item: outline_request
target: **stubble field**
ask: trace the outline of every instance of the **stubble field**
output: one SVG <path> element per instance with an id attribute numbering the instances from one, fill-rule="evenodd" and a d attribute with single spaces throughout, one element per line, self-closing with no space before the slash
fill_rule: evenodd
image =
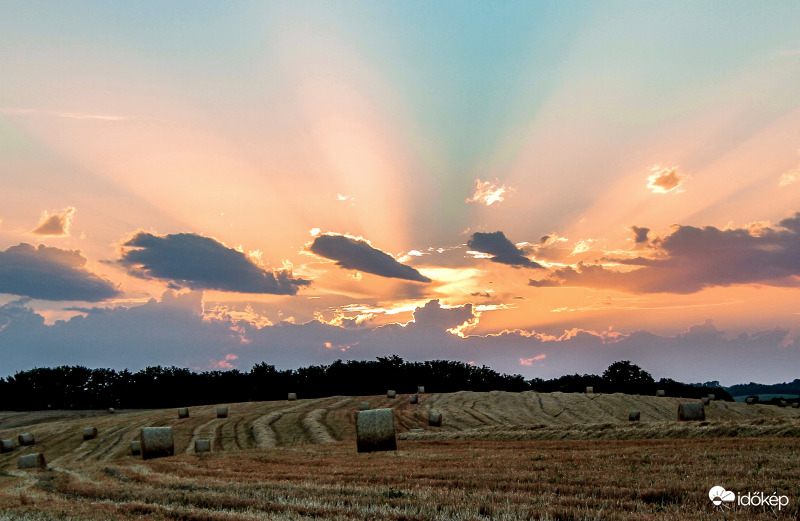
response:
<path id="1" fill-rule="evenodd" d="M 229 418 L 216 418 L 216 406 L 191 407 L 189 419 L 179 419 L 175 409 L 151 411 L 0 413 L 0 440 L 25 432 L 34 433 L 37 443 L 0 456 L 0 519 L 22 519 L 351 520 L 355 519 L 396 520 L 591 520 L 798 519 L 800 509 L 800 410 L 712 401 L 705 422 L 675 422 L 678 399 L 620 395 L 461 392 L 423 395 L 418 406 L 408 403 L 407 397 L 338 397 L 310 400 L 229 404 Z M 398 441 L 397 452 L 356 454 L 354 416 L 361 401 L 370 401 L 372 408 L 394 407 Z M 173 426 L 176 456 L 145 461 L 130 454 L 129 444 L 144 426 Z M 790 503 L 781 509 L 735 505 L 721 511 L 708 499 L 708 490 L 716 484 L 737 492 L 751 491 L 788 496 Z M 17 470 L 17 457 L 31 452 L 42 452 L 48 460 L 48 470 Z M 194 454 L 194 439 L 212 439 L 213 453 Z M 427 426 L 428 412 L 442 412 L 443 427 Z M 82 428 L 96 426 L 98 438 L 83 441 Z M 627 422 L 630 409 L 641 411 L 641 422 Z M 425 428 L 424 434 L 408 434 L 411 428 Z"/>

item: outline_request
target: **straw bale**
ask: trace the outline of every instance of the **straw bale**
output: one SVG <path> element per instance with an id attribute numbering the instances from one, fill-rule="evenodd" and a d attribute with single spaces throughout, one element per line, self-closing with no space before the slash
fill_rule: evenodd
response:
<path id="1" fill-rule="evenodd" d="M 388 451 L 397 450 L 393 412 L 392 409 L 376 409 L 374 410 L 360 411 L 356 417 L 356 426 L 357 452 Z"/>
<path id="2" fill-rule="evenodd" d="M 143 427 L 140 432 L 141 453 L 143 459 L 148 459 L 174 455 L 174 444 L 173 431 L 172 427 Z"/>
<path id="3" fill-rule="evenodd" d="M 47 465 L 46 464 L 45 457 L 40 453 L 33 453 L 20 456 L 18 460 L 18 469 L 34 469 L 36 468 L 45 469 Z"/>

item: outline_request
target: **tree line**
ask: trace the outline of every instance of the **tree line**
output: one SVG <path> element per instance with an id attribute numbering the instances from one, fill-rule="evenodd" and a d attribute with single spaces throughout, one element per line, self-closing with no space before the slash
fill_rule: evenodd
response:
<path id="1" fill-rule="evenodd" d="M 520 375 L 501 374 L 488 367 L 447 360 L 408 362 L 396 355 L 369 361 L 336 361 L 328 365 L 313 365 L 297 369 L 280 370 L 264 362 L 254 365 L 247 373 L 238 370 L 194 372 L 186 368 L 153 366 L 135 372 L 102 368 L 92 369 L 81 366 L 65 366 L 25 370 L 0 380 L 0 395 L 5 397 L 3 410 L 83 409 L 101 409 L 111 407 L 122 409 L 161 408 L 254 401 L 286 400 L 288 392 L 296 392 L 299 398 L 314 398 L 338 395 L 377 395 L 393 389 L 402 394 L 415 393 L 418 385 L 425 386 L 426 392 L 442 393 L 461 391 L 493 391 L 584 392 L 588 385 L 603 393 L 655 394 L 656 389 L 664 389 L 668 396 L 699 397 L 714 393 L 718 399 L 732 400 L 730 395 L 720 387 L 699 387 L 666 379 L 656 382 L 650 374 L 628 361 L 615 362 L 601 375 L 569 375 L 549 380 L 536 379 L 526 380 Z"/>
<path id="2" fill-rule="evenodd" d="M 800 379 L 796 379 L 791 382 L 786 382 L 768 385 L 751 382 L 748 384 L 738 384 L 730 387 L 729 389 L 732 394 L 737 396 L 744 395 L 773 394 L 777 394 L 800 395 Z"/>

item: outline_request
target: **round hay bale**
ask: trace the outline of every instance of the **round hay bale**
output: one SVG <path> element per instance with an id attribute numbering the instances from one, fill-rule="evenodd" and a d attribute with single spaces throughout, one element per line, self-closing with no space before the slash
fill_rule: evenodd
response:
<path id="1" fill-rule="evenodd" d="M 226 406 L 219 406 L 216 408 L 216 412 L 217 418 L 227 418 L 228 416 L 228 407 Z"/>
<path id="2" fill-rule="evenodd" d="M 24 433 L 17 436 L 18 441 L 18 445 L 23 446 L 35 445 L 35 439 L 32 433 Z"/>
<path id="3" fill-rule="evenodd" d="M 388 390 L 387 393 L 387 398 L 392 399 L 396 397 L 396 391 L 394 390 Z"/>
<path id="4" fill-rule="evenodd" d="M 417 393 L 420 394 L 424 394 L 425 392 L 425 387 L 423 386 L 418 386 L 418 390 Z"/>
<path id="5" fill-rule="evenodd" d="M 178 418 L 180 419 L 184 419 L 189 418 L 189 409 L 185 407 L 183 408 L 179 408 L 178 411 Z"/>
<path id="6" fill-rule="evenodd" d="M 428 422 L 430 426 L 441 426 L 442 420 L 442 414 L 440 413 L 430 413 Z"/>
<path id="7" fill-rule="evenodd" d="M 359 409 L 363 411 L 364 410 L 369 410 L 370 408 L 370 403 L 368 402 L 361 402 L 359 406 Z"/>
<path id="8" fill-rule="evenodd" d="M 98 431 L 96 427 L 87 427 L 89 428 L 84 428 L 82 433 L 83 439 L 84 440 L 88 440 L 96 438 L 98 434 Z"/>
<path id="9" fill-rule="evenodd" d="M 374 409 L 376 410 L 360 411 L 356 418 L 356 426 L 357 452 L 388 451 L 392 451 L 397 449 L 396 442 L 394 421 L 392 409 Z"/>
<path id="10" fill-rule="evenodd" d="M 207 439 L 196 439 L 195 442 L 195 453 L 206 452 L 211 452 L 211 440 Z"/>
<path id="11" fill-rule="evenodd" d="M 140 439 L 142 458 L 147 459 L 174 455 L 174 449 L 173 432 L 172 427 L 143 427 L 140 432 Z"/>
<path id="12" fill-rule="evenodd" d="M 759 402 L 759 400 L 757 396 L 750 396 L 745 399 L 746 404 L 751 405 L 755 404 Z"/>
<path id="13" fill-rule="evenodd" d="M 14 443 L 12 439 L 3 439 L 5 440 L 0 440 L 0 453 L 4 453 L 11 452 L 14 450 Z"/>
<path id="14" fill-rule="evenodd" d="M 665 397 L 666 395 L 666 394 L 665 390 L 661 389 L 660 389 L 656 391 L 656 396 L 659 397 Z"/>
<path id="15" fill-rule="evenodd" d="M 705 406 L 709 405 L 710 403 L 710 399 L 707 397 L 702 397 L 701 400 L 702 404 Z"/>
<path id="16" fill-rule="evenodd" d="M 18 460 L 18 469 L 33 469 L 38 468 L 42 469 L 46 468 L 46 464 L 45 457 L 40 453 L 31 453 L 33 454 L 22 455 Z"/>
<path id="17" fill-rule="evenodd" d="M 800 402 L 794 401 L 791 406 L 793 408 L 800 408 Z"/>
<path id="18" fill-rule="evenodd" d="M 629 421 L 640 421 L 640 411 L 636 410 L 631 410 L 629 413 Z"/>
<path id="19" fill-rule="evenodd" d="M 707 395 L 708 399 L 712 401 L 715 400 L 715 394 L 711 393 Z"/>
<path id="20" fill-rule="evenodd" d="M 131 454 L 135 456 L 141 455 L 141 442 L 139 441 L 131 441 L 130 444 Z"/>
<path id="21" fill-rule="evenodd" d="M 409 400 L 411 404 L 418 404 L 418 395 L 414 394 L 409 396 Z"/>
<path id="22" fill-rule="evenodd" d="M 705 421 L 705 413 L 703 404 L 699 402 L 691 402 L 689 403 L 680 403 L 678 407 L 678 421 Z"/>
<path id="23" fill-rule="evenodd" d="M 108 409 L 107 407 L 107 413 L 110 414 L 115 414 L 115 409 L 113 407 L 109 407 Z"/>
<path id="24" fill-rule="evenodd" d="M 409 433 L 415 434 L 417 433 L 421 433 L 425 432 L 425 430 L 421 428 L 417 428 L 413 429 L 411 429 L 410 428 Z"/>
<path id="25" fill-rule="evenodd" d="M 594 392 L 593 387 L 591 386 L 587 386 L 586 389 L 585 393 L 588 394 L 593 394 Z"/>
<path id="26" fill-rule="evenodd" d="M 288 393 L 288 399 L 289 401 L 293 401 L 297 400 L 297 394 L 295 393 Z"/>

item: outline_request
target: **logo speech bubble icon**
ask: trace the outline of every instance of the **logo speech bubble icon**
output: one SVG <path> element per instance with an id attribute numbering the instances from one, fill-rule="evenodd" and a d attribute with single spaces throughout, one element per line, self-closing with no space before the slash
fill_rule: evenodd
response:
<path id="1" fill-rule="evenodd" d="M 735 494 L 731 491 L 726 491 L 724 487 L 718 486 L 713 486 L 709 491 L 709 498 L 715 506 L 720 506 L 724 503 L 731 502 L 735 501 Z"/>

